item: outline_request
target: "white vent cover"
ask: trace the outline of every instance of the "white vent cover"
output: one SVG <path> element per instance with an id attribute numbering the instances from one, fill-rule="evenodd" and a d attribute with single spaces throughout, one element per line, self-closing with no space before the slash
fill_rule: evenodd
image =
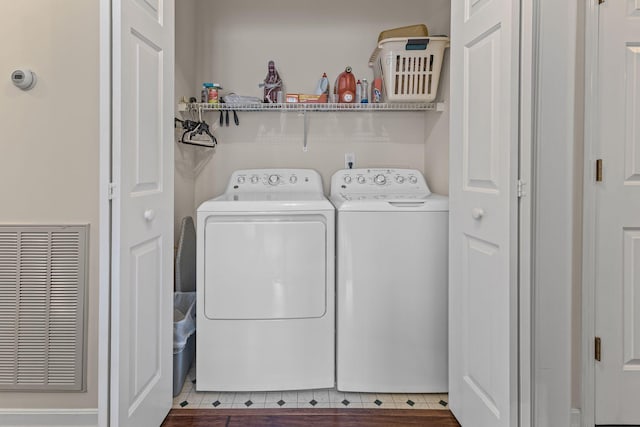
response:
<path id="1" fill-rule="evenodd" d="M 87 226 L 0 226 L 0 390 L 77 391 L 84 390 L 84 352 L 85 322 L 84 316 L 87 251 Z"/>

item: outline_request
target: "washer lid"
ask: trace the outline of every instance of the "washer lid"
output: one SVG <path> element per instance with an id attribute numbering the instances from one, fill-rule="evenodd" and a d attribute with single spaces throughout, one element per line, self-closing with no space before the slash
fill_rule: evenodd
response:
<path id="1" fill-rule="evenodd" d="M 420 196 L 413 197 L 405 195 L 355 194 L 344 195 L 344 194 L 332 195 L 331 200 L 337 210 L 342 212 L 346 211 L 405 212 L 447 212 L 449 209 L 448 197 L 431 193 L 430 195 L 419 197 Z"/>

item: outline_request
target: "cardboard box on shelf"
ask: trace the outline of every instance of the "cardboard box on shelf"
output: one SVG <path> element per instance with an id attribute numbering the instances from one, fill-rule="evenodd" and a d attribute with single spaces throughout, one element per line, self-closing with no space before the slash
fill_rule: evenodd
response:
<path id="1" fill-rule="evenodd" d="M 286 94 L 286 103 L 327 103 L 328 98 L 326 94 L 317 95 L 313 94 Z"/>

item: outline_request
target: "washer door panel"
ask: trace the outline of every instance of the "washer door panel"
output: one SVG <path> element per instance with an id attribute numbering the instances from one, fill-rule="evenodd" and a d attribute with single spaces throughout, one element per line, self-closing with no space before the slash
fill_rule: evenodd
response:
<path id="1" fill-rule="evenodd" d="M 205 222 L 205 316 L 210 319 L 282 319 L 322 317 L 326 311 L 326 219 L 320 215 L 267 215 L 263 216 L 210 216 Z"/>

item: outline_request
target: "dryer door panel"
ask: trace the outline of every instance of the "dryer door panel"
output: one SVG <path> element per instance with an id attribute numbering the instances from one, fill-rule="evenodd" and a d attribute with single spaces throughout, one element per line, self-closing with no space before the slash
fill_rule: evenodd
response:
<path id="1" fill-rule="evenodd" d="M 320 318 L 326 313 L 326 219 L 320 215 L 299 215 L 291 216 L 267 215 L 263 216 L 211 216 L 206 220 L 204 266 L 205 274 L 205 316 L 210 319 L 271 319 Z"/>

